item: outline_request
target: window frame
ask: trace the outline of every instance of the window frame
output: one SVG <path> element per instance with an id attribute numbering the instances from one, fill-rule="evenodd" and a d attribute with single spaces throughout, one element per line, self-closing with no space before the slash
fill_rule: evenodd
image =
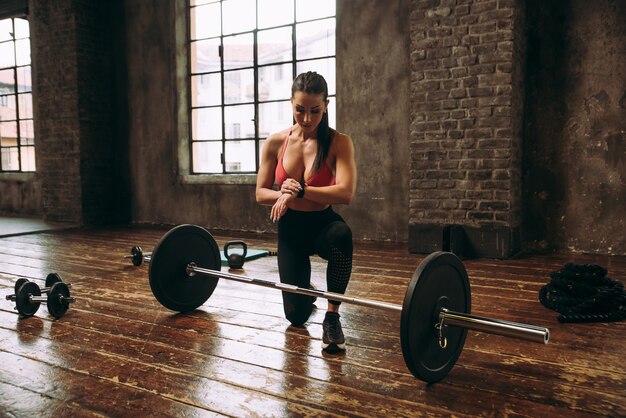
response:
<path id="1" fill-rule="evenodd" d="M 35 123 L 34 110 L 34 98 L 32 77 L 33 75 L 32 69 L 33 65 L 32 58 L 32 41 L 30 23 L 26 9 L 12 13 L 4 14 L 0 15 L 0 20 L 11 20 L 12 38 L 1 43 L 13 43 L 13 65 L 8 67 L 3 67 L 1 71 L 12 71 L 13 79 L 13 91 L 1 95 L 7 105 L 14 95 L 15 118 L 6 121 L 15 123 L 16 135 L 16 144 L 7 146 L 0 143 L 0 178 L 20 180 L 33 178 L 37 170 L 36 147 Z M 4 149 L 10 149 L 17 148 L 17 169 L 5 169 L 2 164 L 1 156 Z M 28 64 L 20 64 L 18 58 L 17 41 L 28 39 L 29 47 L 29 60 Z M 30 90 L 24 91 L 20 90 L 18 71 L 23 68 L 30 68 Z M 20 95 L 30 94 L 31 118 L 25 118 L 20 115 Z M 28 38 L 16 38 L 16 19 L 22 19 L 26 21 L 28 25 Z M 22 159 L 23 148 L 32 148 L 33 156 L 33 169 L 25 169 Z M 32 131 L 32 144 L 25 141 L 31 142 L 29 138 L 23 139 L 22 128 L 22 122 L 30 122 Z"/>
<path id="2" fill-rule="evenodd" d="M 192 39 L 192 8 L 199 6 L 192 4 L 192 0 L 184 0 L 184 39 L 186 60 L 185 70 L 178 73 L 179 78 L 184 75 L 184 93 L 180 96 L 186 107 L 185 123 L 179 120 L 179 124 L 186 123 L 186 127 L 179 126 L 181 132 L 186 132 L 185 139 L 179 138 L 179 167 L 186 183 L 218 183 L 231 184 L 254 183 L 260 164 L 260 145 L 266 138 L 265 134 L 261 138 L 259 124 L 259 106 L 275 102 L 284 102 L 285 99 L 263 100 L 259 98 L 260 89 L 259 72 L 261 68 L 282 65 L 291 65 L 291 80 L 297 76 L 299 66 L 308 61 L 331 60 L 336 69 L 336 46 L 332 55 L 317 55 L 313 57 L 297 58 L 297 45 L 296 28 L 300 24 L 334 19 L 336 29 L 337 13 L 308 20 L 297 20 L 297 0 L 292 0 L 294 5 L 293 18 L 290 23 L 267 27 L 259 28 L 259 18 L 258 7 L 260 0 L 255 0 L 256 20 L 254 29 L 233 33 L 224 33 L 223 24 L 219 35 L 203 38 Z M 291 54 L 288 59 L 259 65 L 257 36 L 259 32 L 278 28 L 291 28 Z M 252 65 L 230 69 L 224 69 L 224 38 L 252 34 L 253 60 Z M 250 137 L 227 138 L 226 131 L 225 111 L 229 106 L 251 105 L 253 109 L 254 136 Z M 252 70 L 254 87 L 253 99 L 249 102 L 226 103 L 224 80 L 228 73 L 242 70 Z M 192 106 L 192 77 L 207 74 L 219 75 L 221 86 L 221 103 L 208 106 Z M 193 125 L 193 110 L 203 108 L 219 109 L 221 116 L 221 139 L 199 140 L 194 138 Z M 192 72 L 192 43 L 205 39 L 216 39 L 219 43 L 219 53 L 220 59 L 219 70 Z M 254 171 L 237 171 L 227 170 L 228 166 L 226 146 L 235 141 L 251 141 L 254 145 Z M 208 142 L 219 143 L 221 148 L 220 158 L 221 172 L 212 173 L 201 171 L 196 172 L 193 166 L 194 156 L 194 144 Z M 336 98 L 336 91 L 329 93 L 329 99 Z M 223 21 L 223 10 L 220 6 L 220 20 Z M 222 0 L 215 1 L 221 4 Z"/>

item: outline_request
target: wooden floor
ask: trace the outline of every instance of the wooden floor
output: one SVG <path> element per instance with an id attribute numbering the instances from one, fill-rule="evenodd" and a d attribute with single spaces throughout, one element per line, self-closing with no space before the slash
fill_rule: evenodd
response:
<path id="1" fill-rule="evenodd" d="M 283 316 L 279 291 L 222 280 L 211 298 L 197 312 L 177 315 L 157 304 L 149 288 L 146 265 L 135 267 L 121 257 L 136 244 L 149 251 L 167 229 L 136 227 L 122 227 L 52 231 L 0 238 L 0 417 L 84 416 L 173 417 L 232 416 L 360 416 L 381 417 L 424 416 L 625 417 L 626 409 L 626 323 L 558 324 L 556 314 L 538 303 L 537 292 L 549 279 L 549 273 L 569 262 L 604 264 L 612 278 L 626 281 L 626 257 L 567 255 L 535 256 L 517 260 L 465 260 L 471 281 L 473 314 L 550 327 L 551 343 L 544 345 L 470 331 L 458 363 L 444 380 L 430 386 L 412 376 L 404 364 L 399 336 L 400 313 L 343 304 L 342 321 L 349 348 L 344 355 L 327 355 L 320 352 L 321 324 L 327 301 L 322 300 L 305 328 L 290 328 Z M 356 243 L 354 273 L 348 291 L 349 295 L 401 304 L 408 281 L 423 255 L 408 254 L 405 246 L 386 243 Z M 57 272 L 72 286 L 72 295 L 78 298 L 64 317 L 54 321 L 43 305 L 34 317 L 21 319 L 6 299 L 18 277 L 25 277 L 41 284 L 49 272 Z M 276 257 L 266 257 L 245 263 L 245 274 L 269 280 L 277 280 Z M 251 248 L 275 249 L 274 235 L 225 235 L 213 231 L 219 246 L 229 239 L 243 238 Z M 313 282 L 323 290 L 325 265 L 316 257 L 313 264 Z"/>

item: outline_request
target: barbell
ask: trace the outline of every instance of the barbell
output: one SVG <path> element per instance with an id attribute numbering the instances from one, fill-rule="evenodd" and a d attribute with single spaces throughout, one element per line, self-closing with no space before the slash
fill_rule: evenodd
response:
<path id="1" fill-rule="evenodd" d="M 468 329 L 548 344 L 550 331 L 543 327 L 471 315 L 471 296 L 468 275 L 461 260 L 452 253 L 440 251 L 430 254 L 419 264 L 408 285 L 402 305 L 353 297 L 342 294 L 300 287 L 221 271 L 220 251 L 214 238 L 206 229 L 195 225 L 185 224 L 174 227 L 163 235 L 152 251 L 149 267 L 149 283 L 154 296 L 165 307 L 173 311 L 184 312 L 192 311 L 204 304 L 212 294 L 220 278 L 243 283 L 373 308 L 400 312 L 400 337 L 403 355 L 407 367 L 415 377 L 430 383 L 443 379 L 454 366 L 463 348 Z"/>

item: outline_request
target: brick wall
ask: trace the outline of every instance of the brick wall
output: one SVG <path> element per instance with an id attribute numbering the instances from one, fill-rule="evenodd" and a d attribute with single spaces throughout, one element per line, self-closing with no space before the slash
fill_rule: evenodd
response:
<path id="1" fill-rule="evenodd" d="M 409 238 L 410 251 L 426 252 L 442 249 L 451 249 L 458 253 L 486 256 L 507 257 L 519 250 L 521 162 L 520 148 L 523 102 L 523 57 L 519 56 L 524 46 L 522 2 L 511 0 L 413 0 L 411 15 L 411 144 Z"/>
<path id="2" fill-rule="evenodd" d="M 37 99 L 34 105 L 37 146 L 38 176 L 41 181 L 41 193 L 43 212 L 47 220 L 88 224 L 115 221 L 117 217 L 114 201 L 117 171 L 113 162 L 116 145 L 111 104 L 114 92 L 111 65 L 111 41 L 105 34 L 110 33 L 107 2 L 93 2 L 85 0 L 32 0 L 30 6 L 31 46 L 33 61 L 33 89 Z"/>
<path id="3" fill-rule="evenodd" d="M 30 6 L 31 50 L 33 65 L 33 85 L 34 95 L 37 99 L 34 104 L 34 112 L 37 143 L 36 149 L 39 175 L 42 180 L 42 204 L 46 218 L 53 221 L 82 222 L 81 198 L 80 151 L 77 90 L 76 21 L 72 8 L 72 2 L 34 0 Z"/>

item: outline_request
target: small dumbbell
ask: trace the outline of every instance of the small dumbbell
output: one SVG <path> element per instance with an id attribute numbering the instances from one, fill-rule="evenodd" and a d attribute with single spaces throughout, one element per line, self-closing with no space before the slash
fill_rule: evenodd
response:
<path id="1" fill-rule="evenodd" d="M 69 303 L 75 302 L 75 298 L 70 296 L 69 285 L 63 282 L 58 275 L 55 273 L 48 276 L 46 282 L 52 286 L 41 289 L 37 284 L 26 279 L 18 279 L 15 287 L 18 289 L 14 295 L 7 295 L 6 299 L 16 302 L 16 308 L 20 314 L 26 317 L 33 316 L 39 308 L 42 302 L 47 303 L 49 313 L 56 318 L 60 318 L 66 313 L 69 308 Z M 47 293 L 47 297 L 41 296 L 42 290 Z"/>
<path id="2" fill-rule="evenodd" d="M 151 258 L 151 253 L 148 253 L 150 252 L 144 254 L 140 246 L 133 246 L 131 249 L 131 254 L 129 255 L 125 255 L 124 257 L 125 259 L 130 258 L 132 259 L 132 264 L 135 266 L 139 266 L 141 265 L 143 261 L 149 262 Z"/>

